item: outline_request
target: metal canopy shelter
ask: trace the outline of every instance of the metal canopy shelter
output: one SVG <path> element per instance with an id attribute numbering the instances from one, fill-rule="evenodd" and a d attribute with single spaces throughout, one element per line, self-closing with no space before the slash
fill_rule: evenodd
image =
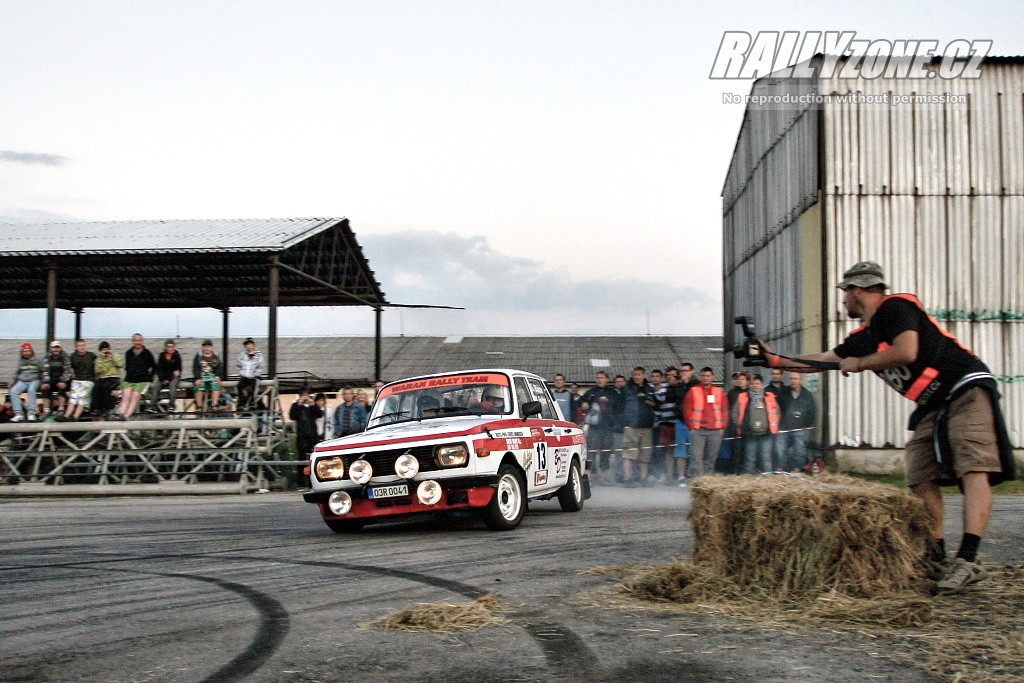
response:
<path id="1" fill-rule="evenodd" d="M 47 340 L 54 338 L 57 307 L 76 313 L 76 337 L 81 337 L 81 313 L 87 308 L 214 308 L 223 312 L 223 357 L 227 358 L 228 314 L 232 306 L 267 307 L 269 319 L 267 358 L 269 376 L 274 378 L 277 368 L 277 306 L 370 306 L 376 311 L 377 367 L 380 362 L 380 316 L 387 301 L 345 217 L 260 220 L 183 220 L 0 225 L 0 309 L 47 308 Z"/>

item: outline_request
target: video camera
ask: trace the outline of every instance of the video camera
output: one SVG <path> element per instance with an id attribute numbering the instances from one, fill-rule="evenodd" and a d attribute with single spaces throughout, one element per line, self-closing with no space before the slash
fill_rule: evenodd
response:
<path id="1" fill-rule="evenodd" d="M 744 359 L 743 367 L 764 367 L 768 366 L 768 360 L 763 354 L 760 342 L 756 335 L 753 317 L 739 316 L 734 319 L 735 324 L 740 325 L 744 339 L 732 348 L 732 352 L 737 359 Z"/>

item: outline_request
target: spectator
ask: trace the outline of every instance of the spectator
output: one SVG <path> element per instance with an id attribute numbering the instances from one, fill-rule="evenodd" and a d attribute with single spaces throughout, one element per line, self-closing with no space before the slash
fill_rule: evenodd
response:
<path id="1" fill-rule="evenodd" d="M 118 410 L 118 414 L 122 419 L 126 419 L 134 414 L 143 396 L 148 390 L 153 378 L 156 362 L 151 352 L 144 345 L 143 335 L 135 333 L 132 338 L 132 345 L 125 353 L 125 378 L 121 385 L 122 391 L 121 401 Z"/>
<path id="2" fill-rule="evenodd" d="M 624 431 L 624 417 L 626 394 L 625 395 L 626 379 L 623 375 L 616 375 L 613 384 L 614 397 L 609 408 L 609 420 L 611 424 L 613 447 L 613 453 L 610 463 L 612 468 L 611 473 L 612 484 L 619 480 L 624 461 L 623 447 Z"/>
<path id="3" fill-rule="evenodd" d="M 334 429 L 333 420 L 329 410 L 326 405 L 327 400 L 325 394 L 321 393 L 317 393 L 314 398 L 314 405 L 321 410 L 321 415 L 316 418 L 316 425 L 317 437 L 318 441 L 324 441 L 332 439 L 334 434 Z"/>
<path id="4" fill-rule="evenodd" d="M 71 382 L 67 408 L 64 417 L 68 419 L 79 419 L 86 410 L 90 409 L 92 402 L 92 395 L 96 379 L 95 368 L 97 356 L 87 349 L 86 341 L 78 338 L 75 342 L 75 351 L 70 355 L 69 360 L 72 368 L 73 378 Z"/>
<path id="5" fill-rule="evenodd" d="M 266 371 L 266 362 L 263 354 L 256 349 L 255 341 L 251 338 L 246 338 L 243 343 L 244 351 L 236 358 L 236 371 L 239 376 L 238 387 L 238 409 L 251 408 L 255 398 L 258 394 L 258 389 L 260 378 Z"/>
<path id="6" fill-rule="evenodd" d="M 292 405 L 289 410 L 289 418 L 295 424 L 296 436 L 296 452 L 297 460 L 308 460 L 315 446 L 318 442 L 318 436 L 316 422 L 324 417 L 323 409 L 317 406 L 310 395 L 310 388 L 305 386 L 301 390 L 299 398 Z M 298 466 L 296 474 L 296 485 L 301 488 L 309 486 L 309 478 L 305 475 L 303 466 Z"/>
<path id="7" fill-rule="evenodd" d="M 646 370 L 639 366 L 633 369 L 631 381 L 624 388 L 623 431 L 623 474 L 625 486 L 635 486 L 638 482 L 633 480 L 633 462 L 639 462 L 639 485 L 648 485 L 649 468 L 653 455 L 653 438 L 654 415 L 653 408 L 656 404 L 654 389 L 646 380 Z"/>
<path id="8" fill-rule="evenodd" d="M 674 385 L 678 383 L 678 373 L 673 367 L 663 373 L 659 370 L 652 370 L 652 384 L 655 394 L 654 418 L 655 424 L 653 431 L 654 455 L 652 463 L 663 470 L 662 483 L 666 485 L 677 485 L 674 474 L 675 412 L 675 392 Z"/>
<path id="9" fill-rule="evenodd" d="M 168 401 L 171 411 L 174 410 L 180 378 L 183 370 L 183 363 L 180 354 L 176 349 L 175 339 L 166 339 L 164 351 L 156 358 L 155 377 L 149 395 L 149 412 L 158 412 L 160 403 L 160 391 L 167 388 L 168 394 Z"/>
<path id="10" fill-rule="evenodd" d="M 725 452 L 723 468 L 725 472 L 733 474 L 741 474 L 744 468 L 742 439 L 739 434 L 730 412 L 726 432 Z M 731 407 L 736 405 L 741 394 L 745 394 L 748 390 L 749 384 L 749 373 L 745 371 L 739 371 L 732 374 L 733 385 L 727 395 L 728 403 Z"/>
<path id="11" fill-rule="evenodd" d="M 690 388 L 700 383 L 694 376 L 694 367 L 692 363 L 685 362 L 680 365 L 678 382 L 672 387 L 676 409 L 675 430 L 675 445 L 674 452 L 677 475 L 680 487 L 686 487 L 686 474 L 688 462 L 690 455 L 690 435 L 689 428 L 684 418 L 683 410 L 685 397 Z"/>
<path id="12" fill-rule="evenodd" d="M 563 418 L 568 421 L 574 420 L 574 397 L 565 383 L 565 376 L 561 373 L 557 373 L 554 377 L 554 386 L 552 389 L 552 396 L 559 407 Z"/>
<path id="13" fill-rule="evenodd" d="M 34 350 L 31 344 L 26 342 L 21 345 L 10 392 L 10 397 L 14 414 L 11 422 L 19 422 L 26 419 L 26 412 L 28 421 L 35 421 L 37 417 L 37 397 L 41 381 L 42 367 L 35 357 Z M 22 393 L 27 395 L 27 404 L 23 405 L 21 398 Z"/>
<path id="14" fill-rule="evenodd" d="M 701 369 L 701 383 L 689 389 L 685 396 L 683 413 L 690 431 L 691 451 L 688 475 L 689 479 L 713 473 L 723 436 L 728 414 L 729 405 L 724 392 L 720 387 L 714 385 L 714 372 L 709 366 Z"/>
<path id="15" fill-rule="evenodd" d="M 205 408 L 204 400 L 208 391 L 211 409 L 217 408 L 222 388 L 220 382 L 223 371 L 223 363 L 214 351 L 211 339 L 206 339 L 202 344 L 201 350 L 193 359 L 193 376 L 195 380 L 195 404 L 197 412 L 204 412 Z"/>
<path id="16" fill-rule="evenodd" d="M 59 341 L 54 340 L 50 343 L 49 352 L 45 357 L 42 366 L 41 383 L 39 387 L 39 394 L 44 400 L 44 412 L 48 414 L 52 412 L 61 413 L 65 406 L 67 390 L 73 377 L 72 367 L 68 356 L 63 350 Z"/>
<path id="17" fill-rule="evenodd" d="M 778 402 L 786 389 L 783 382 L 783 370 L 775 368 L 771 370 L 771 381 L 765 388 L 765 390 L 775 395 Z"/>
<path id="18" fill-rule="evenodd" d="M 607 372 L 602 370 L 596 373 L 595 386 L 591 388 L 582 396 L 580 404 L 585 412 L 584 416 L 587 432 L 586 437 L 589 456 L 592 469 L 590 475 L 595 484 L 609 483 L 614 485 L 613 428 L 612 405 L 617 399 L 615 390 L 609 386 Z"/>
<path id="19" fill-rule="evenodd" d="M 93 392 L 93 411 L 101 415 L 105 415 L 114 409 L 115 403 L 113 396 L 113 391 L 118 388 L 121 382 L 121 372 L 125 365 L 125 360 L 112 351 L 110 344 L 106 341 L 102 341 L 97 348 L 99 352 L 94 366 L 96 381 Z"/>
<path id="20" fill-rule="evenodd" d="M 355 390 L 355 398 L 356 402 L 362 406 L 368 416 L 371 405 L 366 391 L 362 389 Z"/>
<path id="21" fill-rule="evenodd" d="M 346 436 L 361 432 L 365 429 L 367 416 L 365 408 L 355 401 L 354 391 L 349 387 L 344 387 L 342 391 L 342 403 L 337 406 L 334 415 L 334 436 Z"/>
<path id="22" fill-rule="evenodd" d="M 748 392 L 739 394 L 737 402 L 733 409 L 734 420 L 737 427 L 737 433 L 743 436 L 744 472 L 748 474 L 771 472 L 775 438 L 779 430 L 779 406 L 774 394 L 765 390 L 763 378 L 757 373 L 752 372 Z"/>
<path id="23" fill-rule="evenodd" d="M 782 394 L 779 407 L 781 415 L 780 432 L 776 439 L 776 468 L 782 471 L 800 471 L 808 464 L 807 443 L 809 439 L 810 430 L 814 428 L 816 421 L 816 404 L 813 396 L 802 385 L 802 374 L 795 372 L 790 372 L 790 388 Z"/>

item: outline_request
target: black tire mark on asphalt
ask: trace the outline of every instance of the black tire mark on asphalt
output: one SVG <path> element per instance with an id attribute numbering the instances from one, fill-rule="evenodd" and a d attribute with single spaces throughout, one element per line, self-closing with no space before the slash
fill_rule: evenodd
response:
<path id="1" fill-rule="evenodd" d="M 114 568 L 106 567 L 107 571 L 201 581 L 235 593 L 243 597 L 255 608 L 260 618 L 256 634 L 245 650 L 215 672 L 203 679 L 200 683 L 228 683 L 241 680 L 258 671 L 278 649 L 289 631 L 290 617 L 285 607 L 273 597 L 244 584 L 207 576 L 175 572 L 161 572 Z M 76 562 L 64 566 L 84 568 L 93 563 Z"/>
<path id="2" fill-rule="evenodd" d="M 204 576 L 179 573 L 145 572 L 137 570 L 108 568 L 113 571 L 200 580 L 236 592 L 250 601 L 261 615 L 261 625 L 254 640 L 246 650 L 202 682 L 236 681 L 260 668 L 280 645 L 288 630 L 289 618 L 287 611 L 276 599 L 245 585 Z M 600 662 L 582 638 L 568 627 L 546 617 L 535 609 L 520 609 L 512 614 L 512 622 L 529 634 L 543 653 L 549 667 L 557 673 L 558 680 L 600 681 L 605 679 Z M 264 560 L 277 563 L 354 571 L 430 585 L 475 600 L 487 595 L 490 591 L 453 580 L 412 571 L 377 566 L 328 561 L 275 558 L 259 558 L 248 555 L 180 553 L 136 558 L 109 558 L 92 562 L 79 561 L 58 564 L 67 567 L 86 567 L 94 564 L 183 558 L 234 561 Z M 1 569 L 9 570 L 17 567 L 7 566 Z"/>

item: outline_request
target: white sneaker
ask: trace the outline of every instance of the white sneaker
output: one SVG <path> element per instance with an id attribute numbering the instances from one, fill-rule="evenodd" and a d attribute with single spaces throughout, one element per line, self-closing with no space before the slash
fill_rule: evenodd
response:
<path id="1" fill-rule="evenodd" d="M 27 419 L 30 422 L 34 422 L 38 419 L 35 413 L 29 413 Z"/>
<path id="2" fill-rule="evenodd" d="M 21 414 L 16 414 L 11 420 L 11 422 L 20 422 L 25 420 L 25 416 Z"/>
<path id="3" fill-rule="evenodd" d="M 961 558 L 955 558 L 948 566 L 946 575 L 936 584 L 935 591 L 939 594 L 948 594 L 959 593 L 967 587 L 986 578 L 988 573 L 980 564 L 969 562 Z"/>

